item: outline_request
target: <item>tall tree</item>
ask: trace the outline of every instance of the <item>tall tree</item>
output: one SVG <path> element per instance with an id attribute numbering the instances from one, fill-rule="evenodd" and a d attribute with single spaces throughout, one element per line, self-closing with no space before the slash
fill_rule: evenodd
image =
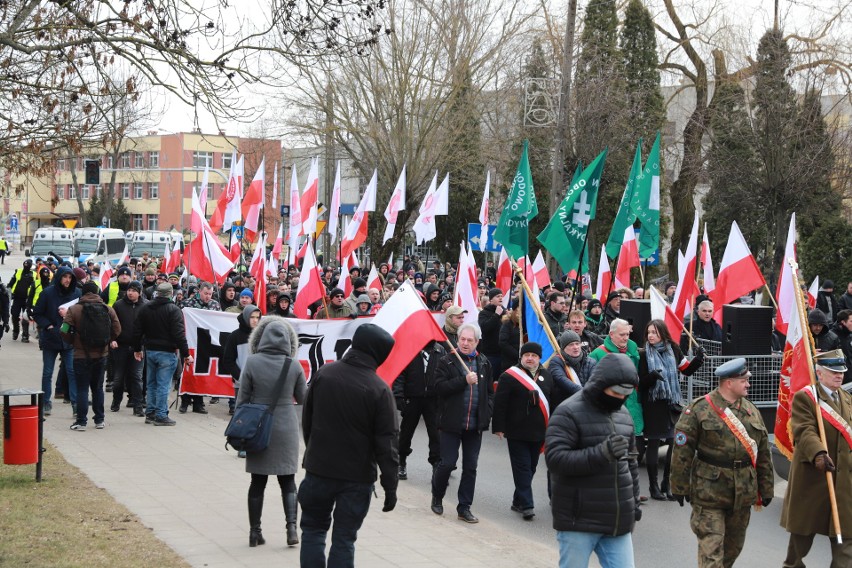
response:
<path id="1" fill-rule="evenodd" d="M 620 36 L 620 45 L 623 63 L 628 103 L 629 125 L 634 139 L 643 138 L 643 150 L 646 155 L 653 144 L 655 132 L 662 128 L 665 117 L 665 105 L 660 86 L 659 60 L 657 50 L 656 33 L 650 13 L 640 0 L 630 0 L 626 8 L 624 22 Z"/>

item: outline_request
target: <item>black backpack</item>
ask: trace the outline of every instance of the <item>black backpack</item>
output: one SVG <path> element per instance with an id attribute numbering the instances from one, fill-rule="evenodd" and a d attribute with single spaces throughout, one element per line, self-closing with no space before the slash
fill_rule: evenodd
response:
<path id="1" fill-rule="evenodd" d="M 104 349 L 110 342 L 111 338 L 112 322 L 107 305 L 100 302 L 89 302 L 87 303 L 82 303 L 82 314 L 76 332 L 79 335 L 84 346 L 87 350 Z"/>

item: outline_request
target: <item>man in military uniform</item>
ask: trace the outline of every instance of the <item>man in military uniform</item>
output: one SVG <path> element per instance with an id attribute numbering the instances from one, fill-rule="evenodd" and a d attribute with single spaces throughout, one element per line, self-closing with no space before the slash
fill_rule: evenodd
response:
<path id="1" fill-rule="evenodd" d="M 852 396 L 840 388 L 847 368 L 842 350 L 834 350 L 816 355 L 815 360 L 819 385 L 803 388 L 794 395 L 792 406 L 791 427 L 794 451 L 780 524 L 790 533 L 787 555 L 783 568 L 804 568 L 803 558 L 809 553 L 816 534 L 829 536 L 832 555 L 831 568 L 852 567 L 852 472 L 852 428 Z M 834 483 L 843 543 L 837 543 L 828 492 L 826 474 L 834 471 Z M 820 405 L 827 445 L 823 445 L 820 439 L 816 411 L 816 399 Z"/>
<path id="2" fill-rule="evenodd" d="M 683 412 L 675 427 L 675 442 L 671 470 L 671 490 L 682 507 L 685 499 L 690 501 L 693 509 L 690 524 L 698 539 L 698 568 L 727 568 L 733 565 L 743 547 L 752 504 L 758 507 L 768 505 L 773 497 L 774 480 L 766 428 L 758 409 L 747 398 L 750 374 L 744 358 L 737 358 L 718 367 L 715 373 L 719 380 L 719 387 L 708 394 L 693 401 Z"/>

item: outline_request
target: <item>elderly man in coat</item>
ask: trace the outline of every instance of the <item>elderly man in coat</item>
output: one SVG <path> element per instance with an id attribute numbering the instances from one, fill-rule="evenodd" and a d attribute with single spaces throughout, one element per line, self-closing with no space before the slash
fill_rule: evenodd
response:
<path id="1" fill-rule="evenodd" d="M 829 536 L 832 555 L 831 568 L 852 567 L 852 451 L 852 431 L 849 426 L 852 421 L 852 396 L 840 388 L 846 369 L 845 360 L 841 349 L 818 354 L 815 359 L 819 384 L 801 389 L 794 395 L 791 420 L 794 448 L 788 485 L 780 523 L 790 534 L 787 555 L 783 568 L 804 568 L 803 559 L 810 550 L 816 534 Z M 838 544 L 833 523 L 826 476 L 829 471 L 834 473 L 834 484 L 843 542 Z M 816 399 L 820 402 L 827 447 L 821 443 L 817 422 Z"/>

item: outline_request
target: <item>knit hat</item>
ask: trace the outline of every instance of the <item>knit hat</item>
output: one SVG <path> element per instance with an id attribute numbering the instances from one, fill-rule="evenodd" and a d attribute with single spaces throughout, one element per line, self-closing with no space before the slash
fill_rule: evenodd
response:
<path id="1" fill-rule="evenodd" d="M 72 270 L 72 272 L 75 278 L 79 281 L 85 278 L 87 275 L 84 269 L 80 268 L 81 267 L 77 267 Z"/>
<path id="2" fill-rule="evenodd" d="M 809 312 L 808 317 L 808 324 L 813 325 L 828 325 L 828 319 L 825 313 L 817 308 L 815 308 Z"/>
<path id="3" fill-rule="evenodd" d="M 590 310 L 595 307 L 602 307 L 601 301 L 598 299 L 594 298 L 590 300 L 589 301 L 587 305 L 587 309 Z"/>
<path id="4" fill-rule="evenodd" d="M 345 297 L 345 291 L 339 288 L 333 288 L 329 293 L 329 297 L 332 298 L 337 295 L 341 295 Z"/>
<path id="5" fill-rule="evenodd" d="M 81 291 L 83 295 L 90 293 L 98 294 L 99 291 L 97 285 L 93 282 L 89 281 L 82 285 Z"/>
<path id="6" fill-rule="evenodd" d="M 117 270 L 116 275 L 117 277 L 123 275 L 132 276 L 132 273 L 131 269 L 127 266 L 122 266 Z"/>
<path id="7" fill-rule="evenodd" d="M 581 340 L 580 336 L 575 332 L 571 330 L 567 330 L 560 335 L 558 339 L 559 348 L 563 349 L 569 344 L 582 341 Z"/>
<path id="8" fill-rule="evenodd" d="M 136 280 L 132 280 L 128 285 L 128 289 L 134 289 L 139 292 L 141 292 L 143 288 L 141 282 L 140 282 Z"/>
<path id="9" fill-rule="evenodd" d="M 170 283 L 162 283 L 157 285 L 156 292 L 158 297 L 171 298 L 173 295 L 173 289 Z"/>
<path id="10" fill-rule="evenodd" d="M 247 296 L 253 299 L 253 293 L 250 289 L 246 288 L 244 288 L 240 293 L 240 297 Z"/>
<path id="11" fill-rule="evenodd" d="M 607 304 L 614 299 L 618 298 L 620 299 L 621 298 L 620 293 L 616 291 L 613 291 L 608 294 L 606 301 Z"/>
<path id="12" fill-rule="evenodd" d="M 145 276 L 155 276 L 158 274 L 157 273 L 156 269 L 152 267 L 148 267 L 145 271 Z"/>
<path id="13" fill-rule="evenodd" d="M 493 299 L 494 298 L 499 295 L 502 295 L 503 293 L 501 289 L 494 287 L 496 288 L 491 288 L 488 293 L 489 300 Z"/>
<path id="14" fill-rule="evenodd" d="M 531 353 L 536 354 L 541 359 L 542 353 L 542 348 L 540 344 L 535 342 L 527 342 L 521 347 L 520 354 L 522 356 L 527 353 Z"/>
<path id="15" fill-rule="evenodd" d="M 353 281 L 353 288 L 356 289 L 364 287 L 366 287 L 367 283 L 365 279 L 361 278 L 355 278 Z"/>

